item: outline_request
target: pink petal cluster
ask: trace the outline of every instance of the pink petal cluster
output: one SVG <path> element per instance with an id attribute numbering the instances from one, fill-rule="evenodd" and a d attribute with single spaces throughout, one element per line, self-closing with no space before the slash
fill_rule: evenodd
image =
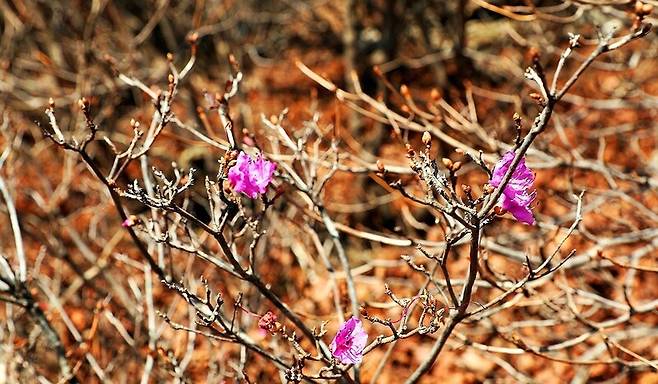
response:
<path id="1" fill-rule="evenodd" d="M 509 212 L 518 220 L 532 226 L 535 222 L 530 206 L 536 195 L 536 191 L 529 192 L 529 188 L 531 188 L 535 179 L 535 174 L 525 165 L 525 158 L 522 158 L 514 171 L 510 180 L 504 189 L 499 201 L 502 208 Z M 492 186 L 497 187 L 501 184 L 503 179 L 514 159 L 515 155 L 515 151 L 508 151 L 497 163 L 494 168 L 493 174 L 489 182 Z"/>
<path id="2" fill-rule="evenodd" d="M 235 165 L 229 169 L 228 175 L 228 179 L 234 191 L 240 192 L 253 199 L 266 192 L 266 188 L 272 180 L 274 172 L 276 168 L 276 164 L 264 159 L 260 153 L 256 159 L 252 159 L 249 155 L 244 152 L 240 152 Z"/>
<path id="3" fill-rule="evenodd" d="M 267 311 L 264 315 L 259 318 L 258 324 L 259 328 L 263 331 L 269 332 L 270 334 L 275 335 L 280 328 L 281 328 L 281 324 L 277 321 L 278 319 L 276 315 L 271 311 Z"/>
<path id="4" fill-rule="evenodd" d="M 333 356 L 339 361 L 344 364 L 359 364 L 363 357 L 363 352 L 367 342 L 368 336 L 364 329 L 360 320 L 356 317 L 352 317 L 343 324 L 331 343 L 330 348 Z"/>

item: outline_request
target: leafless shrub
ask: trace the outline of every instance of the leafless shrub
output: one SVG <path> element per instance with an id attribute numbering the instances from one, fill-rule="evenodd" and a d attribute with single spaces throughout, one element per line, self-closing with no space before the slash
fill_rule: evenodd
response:
<path id="1" fill-rule="evenodd" d="M 629 341 L 656 338 L 656 291 L 643 285 L 655 282 L 656 221 L 655 192 L 658 182 L 640 142 L 635 145 L 641 161 L 609 163 L 608 137 L 621 141 L 632 123 L 583 132 L 571 128 L 589 122 L 585 109 L 623 111 L 656 106 L 639 84 L 626 84 L 614 100 L 591 99 L 569 93 L 596 70 L 621 71 L 617 63 L 600 61 L 602 56 L 638 51 L 629 44 L 650 34 L 650 7 L 644 3 L 630 7 L 631 20 L 622 31 L 604 24 L 590 39 L 569 33 L 565 47 L 552 46 L 530 50 L 527 70 L 499 64 L 492 72 L 512 72 L 512 87 L 524 79 L 533 90 L 526 98 L 478 87 L 476 78 L 461 78 L 461 90 L 455 91 L 438 68 L 442 56 L 431 52 L 424 58 L 393 58 L 393 48 L 372 71 L 378 82 L 377 96 L 363 89 L 362 78 L 368 74 L 354 62 L 360 54 L 357 37 L 344 35 L 346 76 L 333 79 L 299 60 L 295 66 L 317 86 L 307 120 L 292 124 L 288 108 L 272 115 L 240 96 L 249 78 L 234 55 L 226 55 L 223 81 L 208 82 L 201 91 L 193 74 L 209 55 L 202 45 L 208 36 L 226 30 L 248 39 L 233 30 L 259 6 L 247 2 L 217 24 L 169 26 L 186 30 L 187 53 L 167 54 L 161 68 L 128 73 L 116 58 L 86 46 L 110 70 L 69 95 L 18 102 L 33 84 L 18 82 L 4 108 L 47 106 L 38 128 L 43 136 L 11 128 L 12 115 L 3 115 L 4 149 L 0 158 L 0 186 L 6 222 L 0 254 L 0 297 L 5 303 L 1 376 L 14 381 L 183 382 L 224 378 L 242 381 L 322 382 L 420 382 L 450 347 L 467 349 L 493 363 L 487 374 L 523 382 L 546 382 L 520 359 L 525 356 L 573 368 L 572 382 L 587 382 L 593 365 L 611 369 L 611 376 L 658 369 L 651 345 Z M 458 14 L 460 31 L 450 38 L 449 58 L 477 73 L 491 58 L 468 47 L 465 16 L 470 9 L 485 9 L 514 20 L 534 19 L 570 23 L 561 13 L 572 11 L 577 21 L 592 5 L 502 7 L 478 0 L 444 10 Z M 241 153 L 260 154 L 277 165 L 276 177 L 258 199 L 244 196 L 229 175 Z M 517 172 L 526 162 L 537 174 L 534 227 L 507 221 L 500 202 L 509 187 L 520 188 Z M 364 318 L 368 339 L 363 364 L 343 364 L 328 342 L 350 316 Z M 292 2 L 279 17 L 263 13 L 263 22 L 286 26 L 297 15 L 325 20 L 333 7 L 322 2 Z M 391 74 L 399 67 L 424 68 L 426 60 L 443 90 L 428 90 L 397 82 Z M 142 45 L 159 25 L 168 46 L 179 46 L 164 22 L 170 5 L 164 1 L 130 42 L 132 50 Z M 104 110 L 104 100 L 116 92 L 130 92 L 146 106 L 124 115 L 118 107 Z M 371 129 L 390 151 L 385 153 L 352 137 Z M 398 376 L 395 353 L 420 350 L 402 376 Z M 393 217 L 394 229 L 371 218 L 348 215 L 378 209 Z M 499 123 L 481 111 L 504 104 L 516 112 Z M 343 11 L 361 12 L 375 2 L 346 2 Z M 388 17 L 407 10 L 405 2 L 391 2 Z M 434 46 L 428 35 L 436 26 L 422 25 L 427 50 Z M 348 28 L 362 29 L 367 21 L 347 18 Z M 94 3 L 88 17 L 97 18 L 105 5 Z M 9 23 L 21 24 L 14 11 L 6 5 Z M 618 7 L 601 7 L 603 16 L 617 15 Z M 253 65 L 265 59 L 247 47 Z M 505 167 L 499 165 L 504 152 L 514 156 Z M 508 33 L 517 40 L 527 39 L 514 29 Z M 520 116 L 537 111 L 529 124 Z M 275 12 L 280 5 L 267 3 L 263 8 Z M 627 63 L 643 60 L 629 53 Z M 61 110 L 84 93 L 68 111 Z M 349 194 L 337 204 L 332 197 Z"/>

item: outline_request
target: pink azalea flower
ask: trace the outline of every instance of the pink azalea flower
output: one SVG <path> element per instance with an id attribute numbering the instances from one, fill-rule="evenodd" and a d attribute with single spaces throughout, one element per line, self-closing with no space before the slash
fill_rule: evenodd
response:
<path id="1" fill-rule="evenodd" d="M 522 158 L 514 171 L 510 180 L 504 189 L 499 201 L 502 208 L 509 212 L 518 220 L 532 226 L 535 222 L 530 206 L 536 195 L 535 191 L 529 192 L 528 189 L 532 187 L 535 177 L 534 173 L 525 165 L 525 158 Z M 515 151 L 508 151 L 497 163 L 494 168 L 493 174 L 489 183 L 495 187 L 499 186 L 513 161 L 515 156 Z"/>
<path id="2" fill-rule="evenodd" d="M 261 154 L 254 160 L 249 155 L 244 152 L 240 152 L 235 165 L 229 169 L 228 178 L 230 184 L 236 192 L 240 192 L 253 199 L 266 192 L 266 188 L 272 180 L 274 172 L 276 168 L 276 164 L 264 159 Z"/>
<path id="3" fill-rule="evenodd" d="M 344 364 L 359 364 L 363 357 L 363 352 L 367 342 L 368 336 L 364 329 L 360 320 L 356 317 L 352 317 L 344 323 L 334 338 L 330 345 L 330 349 L 334 357 Z"/>

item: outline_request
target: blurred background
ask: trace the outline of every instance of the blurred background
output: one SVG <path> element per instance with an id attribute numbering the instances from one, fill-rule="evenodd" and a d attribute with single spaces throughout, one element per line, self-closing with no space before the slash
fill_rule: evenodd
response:
<path id="1" fill-rule="evenodd" d="M 56 1 L 0 0 L 0 142 L 3 153 L 0 172 L 18 214 L 32 293 L 59 335 L 81 382 L 137 382 L 148 368 L 151 382 L 239 382 L 240 349 L 173 330 L 159 319 L 148 318 L 153 308 L 186 323 L 193 319 L 184 303 L 155 280 L 152 285 L 154 303 L 145 302 L 146 272 L 129 264 L 139 259 L 104 188 L 75 154 L 60 150 L 42 136 L 40 127 L 49 123 L 44 111 L 52 97 L 60 128 L 70 137 L 84 137 L 86 128 L 77 100 L 87 98 L 100 134 L 89 150 L 101 170 L 109 171 L 114 155 L 101 138 L 107 137 L 123 149 L 132 139 L 131 118 L 148 123 L 154 106 L 149 96 L 119 78 L 119 73 L 139 80 L 155 91 L 167 89 L 168 53 L 178 69 L 191 58 L 191 39 L 196 39 L 196 60 L 173 105 L 177 117 L 212 138 L 226 140 L 218 115 L 209 113 L 205 92 L 222 92 L 232 71 L 228 55 L 233 55 L 245 77 L 230 105 L 237 135 L 267 143 L 262 117 L 278 116 L 287 107 L 286 129 L 294 133 L 316 117 L 318 126 L 339 126 L 341 146 L 373 168 L 377 158 L 395 166 L 407 167 L 406 152 L 390 126 L 353 109 L 301 72 L 298 61 L 346 91 L 355 91 L 355 76 L 362 92 L 404 113 L 399 88 L 404 84 L 420 106 L 439 98 L 453 108 L 455 115 L 437 114 L 435 124 L 454 138 L 488 154 L 503 153 L 497 142 L 514 143 L 513 113 L 519 113 L 527 130 L 539 108 L 529 93 L 536 92 L 522 75 L 535 56 L 551 75 L 572 33 L 581 34 L 582 49 L 575 51 L 565 70 L 568 74 L 580 65 L 595 45 L 601 29 L 629 30 L 639 18 L 635 1 L 616 0 L 547 1 L 441 0 L 234 0 Z M 487 232 L 492 244 L 486 252 L 496 272 L 513 279 L 523 276 L 523 264 L 504 256 L 512 251 L 541 256 L 573 217 L 574 193 L 587 189 L 583 227 L 566 245 L 564 253 L 576 248 L 580 263 L 565 273 L 561 282 L 621 303 L 632 285 L 631 303 L 658 297 L 656 274 L 603 263 L 598 252 L 628 262 L 634 251 L 645 250 L 637 263 L 656 266 L 658 239 L 658 162 L 656 114 L 658 103 L 658 42 L 653 31 L 648 37 L 598 59 L 558 106 L 550 129 L 534 146 L 551 157 L 531 156 L 529 162 L 537 171 L 539 231 L 532 231 L 507 219 Z M 375 308 L 383 299 L 383 282 L 411 294 L 422 279 L 400 263 L 400 254 L 413 253 L 415 248 L 371 240 L 363 232 L 438 242 L 444 235 L 433 214 L 403 198 L 370 172 L 340 172 L 335 175 L 321 198 L 333 219 L 353 232 L 344 232 L 344 242 L 356 273 L 359 298 Z M 499 355 L 458 345 L 457 341 L 427 377 L 427 382 L 459 383 L 527 381 L 542 383 L 587 382 L 657 383 L 657 374 L 613 364 L 569 365 L 528 354 Z M 8 302 L 0 303 L 0 382 L 57 382 L 59 369 L 56 356 L 29 311 Z M 271 266 L 263 276 L 298 312 L 317 321 L 330 318 L 332 312 L 321 274 L 315 279 L 299 255 L 298 232 L 281 230 L 272 234 L 266 253 Z M 186 130 L 174 126 L 165 130 L 149 154 L 151 163 L 165 169 L 173 163 L 213 176 L 222 151 L 205 143 Z M 395 383 L 408 375 L 429 350 L 432 340 L 412 339 L 398 345 L 385 371 L 374 374 L 384 351 L 374 351 L 363 365 L 363 382 Z M 557 318 L 545 303 L 532 303 L 507 313 L 468 337 L 483 343 L 506 345 L 490 330 L 526 315 L 538 319 Z M 583 324 L 572 328 L 566 320 L 553 329 L 518 329 L 520 335 L 541 344 L 555 343 L 582 334 Z M 6 197 L 0 201 L 0 253 L 12 261 L 17 252 Z M 223 278 L 187 256 L 171 255 L 176 267 L 196 277 L 204 275 L 213 287 L 223 291 Z M 244 369 L 255 382 L 279 382 L 279 370 L 256 356 Z M 658 356 L 655 332 L 639 332 L 628 347 L 650 360 Z M 655 328 L 658 324 L 654 308 L 611 330 Z M 209 218 L 201 182 L 190 196 L 191 209 L 201 218 Z M 576 344 L 570 354 L 595 358 L 600 339 Z M 433 148 L 436 158 L 460 159 L 452 146 L 437 140 Z M 618 312 L 589 303 L 593 317 L 602 322 Z M 124 187 L 140 174 L 139 164 L 133 164 L 117 182 Z M 487 175 L 464 171 L 460 182 L 483 185 Z M 451 267 L 456 275 L 465 272 L 466 262 L 458 250 Z M 445 119 L 464 125 L 457 116 L 478 126 L 478 130 L 458 129 Z M 419 148 L 419 132 L 408 132 L 403 139 Z M 144 215 L 147 209 L 126 201 L 131 213 Z M 158 335 L 149 334 L 144 323 L 157 320 Z M 558 283 L 544 292 L 547 302 L 560 287 Z M 282 216 L 297 217 L 284 206 L 277 207 Z M 399 175 L 405 184 L 414 184 L 413 175 Z M 226 286 L 229 298 L 241 289 Z M 655 23 L 651 13 L 642 20 Z"/>

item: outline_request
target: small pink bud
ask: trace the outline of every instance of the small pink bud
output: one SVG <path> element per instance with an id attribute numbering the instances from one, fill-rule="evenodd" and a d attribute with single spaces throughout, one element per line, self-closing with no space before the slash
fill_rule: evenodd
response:
<path id="1" fill-rule="evenodd" d="M 130 215 L 129 217 L 122 222 L 121 226 L 125 228 L 132 227 L 139 223 L 141 221 L 140 220 L 137 216 L 133 215 Z"/>
<path id="2" fill-rule="evenodd" d="M 281 328 L 281 324 L 277 322 L 277 317 L 272 311 L 268 311 L 259 319 L 258 324 L 259 328 L 272 334 L 274 334 Z"/>

